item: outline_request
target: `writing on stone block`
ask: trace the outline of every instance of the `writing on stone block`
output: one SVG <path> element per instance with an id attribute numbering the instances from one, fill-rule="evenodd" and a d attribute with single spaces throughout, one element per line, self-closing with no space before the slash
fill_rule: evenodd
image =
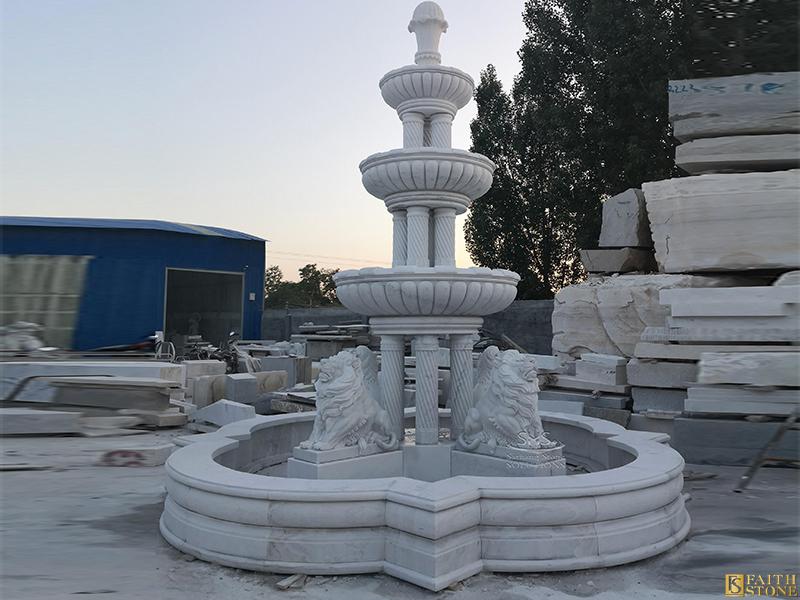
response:
<path id="1" fill-rule="evenodd" d="M 667 86 L 668 93 L 673 94 L 696 93 L 719 94 L 736 93 L 779 94 L 786 84 L 768 81 L 763 83 L 744 82 L 728 84 L 712 84 L 696 85 L 693 83 L 669 83 Z"/>

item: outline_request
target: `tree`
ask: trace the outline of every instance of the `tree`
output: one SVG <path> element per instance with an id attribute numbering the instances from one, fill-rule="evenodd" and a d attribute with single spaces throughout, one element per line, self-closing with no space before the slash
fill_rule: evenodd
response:
<path id="1" fill-rule="evenodd" d="M 474 202 L 465 229 L 466 246 L 477 265 L 512 269 L 520 274 L 519 299 L 552 297 L 557 290 L 584 277 L 577 249 L 596 246 L 601 218 L 601 199 L 645 182 L 679 175 L 673 163 L 673 144 L 667 122 L 667 79 L 687 74 L 683 39 L 688 28 L 682 0 L 527 0 L 523 15 L 527 34 L 519 53 L 521 68 L 510 94 L 504 91 L 491 64 L 482 72 L 475 96 L 479 113 L 471 124 L 472 150 L 486 155 L 498 165 L 493 186 L 486 195 Z"/>
<path id="2" fill-rule="evenodd" d="M 269 267 L 265 273 L 265 307 L 279 308 L 288 307 L 308 307 L 332 305 L 339 305 L 335 290 L 333 276 L 339 269 L 319 269 L 316 264 L 308 264 L 298 270 L 300 278 L 299 282 L 284 281 L 280 268 L 276 266 Z"/>

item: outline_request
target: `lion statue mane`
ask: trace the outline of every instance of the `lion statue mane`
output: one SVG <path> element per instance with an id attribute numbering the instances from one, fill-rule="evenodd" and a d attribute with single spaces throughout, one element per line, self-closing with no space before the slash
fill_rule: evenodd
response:
<path id="1" fill-rule="evenodd" d="M 357 445 L 363 451 L 369 444 L 374 443 L 383 450 L 395 449 L 399 444 L 397 437 L 390 429 L 387 412 L 381 407 L 377 370 L 377 362 L 373 353 L 366 347 L 360 346 L 352 350 L 344 350 L 333 356 L 321 361 L 319 376 L 315 384 L 317 395 L 316 403 L 317 413 L 310 437 L 299 445 L 302 449 L 327 450 Z"/>
<path id="2" fill-rule="evenodd" d="M 479 361 L 472 406 L 466 418 L 462 435 L 458 439 L 459 446 L 467 450 L 475 451 L 481 443 L 486 443 L 491 449 L 502 446 L 524 449 L 547 449 L 556 447 L 558 443 L 548 439 L 542 425 L 538 410 L 538 378 L 534 357 L 513 350 L 501 351 L 494 345 L 484 351 Z"/>

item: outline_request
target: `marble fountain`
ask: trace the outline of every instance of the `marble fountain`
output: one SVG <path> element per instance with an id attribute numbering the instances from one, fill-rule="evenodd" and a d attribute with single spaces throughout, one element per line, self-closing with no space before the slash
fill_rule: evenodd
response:
<path id="1" fill-rule="evenodd" d="M 243 569 L 281 573 L 342 574 L 382 572 L 435 591 L 485 570 L 504 572 L 558 571 L 613 566 L 650 557 L 676 545 L 688 534 L 690 519 L 683 502 L 683 458 L 666 444 L 666 435 L 629 431 L 611 422 L 585 417 L 537 411 L 538 378 L 534 357 L 493 347 L 483 352 L 474 371 L 472 346 L 483 316 L 505 309 L 515 299 L 518 276 L 510 271 L 454 266 L 455 217 L 490 188 L 494 164 L 484 156 L 451 148 L 451 125 L 456 112 L 470 100 L 475 85 L 469 74 L 440 64 L 439 40 L 448 25 L 440 8 L 431 1 L 417 6 L 408 28 L 418 38 L 415 63 L 390 72 L 379 82 L 383 98 L 399 115 L 403 128 L 403 148 L 373 155 L 360 164 L 365 189 L 383 201 L 393 217 L 393 266 L 339 272 L 335 278 L 340 301 L 352 310 L 369 316 L 372 333 L 381 337 L 380 360 L 366 347 L 343 352 L 322 362 L 317 388 L 317 412 L 249 418 L 193 438 L 167 460 L 167 496 L 159 528 L 168 543 L 203 560 Z M 415 408 L 404 408 L 404 348 L 411 338 L 416 359 Z M 438 363 L 440 339 L 448 340 L 451 370 L 446 409 L 439 408 Z"/>

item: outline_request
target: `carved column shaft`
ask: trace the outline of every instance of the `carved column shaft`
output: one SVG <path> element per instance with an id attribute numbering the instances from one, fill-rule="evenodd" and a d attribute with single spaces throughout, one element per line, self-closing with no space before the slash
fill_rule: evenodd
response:
<path id="1" fill-rule="evenodd" d="M 404 434 L 403 412 L 404 408 L 404 337 L 400 335 L 382 335 L 380 344 L 381 352 L 381 384 L 384 403 L 384 408 L 387 412 L 391 431 L 397 435 L 398 440 L 402 441 Z"/>
<path id="2" fill-rule="evenodd" d="M 455 209 L 449 208 L 437 208 L 434 212 L 435 234 L 435 266 L 455 266 L 455 225 L 456 213 Z"/>
<path id="3" fill-rule="evenodd" d="M 421 113 L 406 112 L 401 115 L 401 119 L 403 126 L 403 148 L 417 148 L 423 146 L 424 117 Z"/>
<path id="4" fill-rule="evenodd" d="M 438 444 L 439 421 L 438 416 L 438 340 L 436 336 L 423 335 L 415 337 L 416 373 L 416 445 L 434 445 Z"/>
<path id="5" fill-rule="evenodd" d="M 405 210 L 397 210 L 392 213 L 393 217 L 393 255 L 392 266 L 394 267 L 407 265 L 407 218 Z"/>
<path id="6" fill-rule="evenodd" d="M 430 266 L 429 253 L 429 208 L 416 206 L 407 208 L 407 264 L 413 266 L 426 267 Z"/>
<path id="7" fill-rule="evenodd" d="M 451 419 L 450 436 L 452 440 L 456 440 L 461 435 L 467 415 L 473 404 L 473 369 L 472 352 L 474 339 L 473 334 L 459 335 L 450 335 L 450 395 L 448 401 L 448 405 L 451 410 Z"/>
<path id="8" fill-rule="evenodd" d="M 430 121 L 431 125 L 431 146 L 439 148 L 452 148 L 452 127 L 453 117 L 446 113 L 440 113 L 432 116 Z"/>

